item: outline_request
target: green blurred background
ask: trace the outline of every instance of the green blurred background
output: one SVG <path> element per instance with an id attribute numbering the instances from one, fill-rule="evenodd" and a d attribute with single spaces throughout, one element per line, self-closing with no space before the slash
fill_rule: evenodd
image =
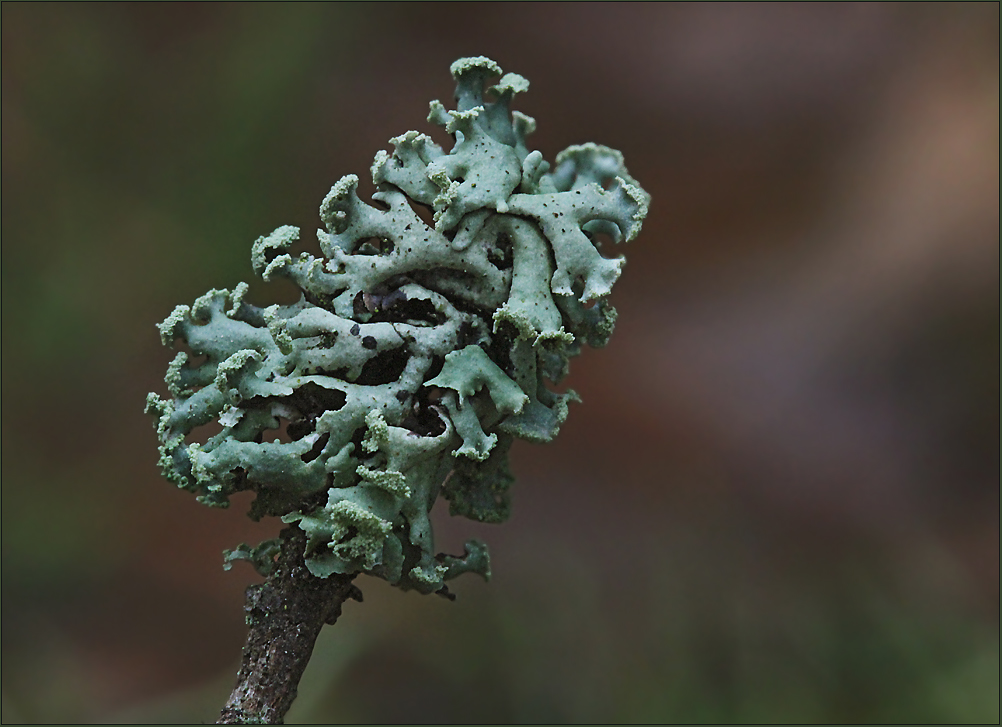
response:
<path id="1" fill-rule="evenodd" d="M 515 445 L 515 514 L 505 526 L 483 526 L 436 513 L 441 548 L 453 552 L 471 535 L 491 544 L 495 580 L 459 579 L 456 603 L 398 591 L 363 578 L 364 604 L 349 603 L 339 624 L 323 633 L 288 721 L 474 722 L 999 721 L 999 5 L 351 4 L 2 4 L 2 11 L 2 717 L 4 722 L 212 722 L 232 686 L 243 638 L 242 590 L 256 579 L 248 566 L 222 572 L 221 549 L 276 535 L 277 522 L 250 523 L 243 498 L 227 511 L 208 510 L 159 477 L 153 423 L 142 411 L 147 391 L 159 391 L 171 352 L 161 347 L 154 324 L 207 290 L 251 280 L 250 243 L 280 225 L 319 226 L 317 207 L 332 183 L 348 172 L 362 176 L 390 136 L 422 129 L 429 99 L 451 100 L 450 62 L 482 53 L 532 81 L 517 107 L 539 121 L 533 143 L 550 159 L 568 144 L 595 141 L 623 150 L 631 172 L 654 197 L 650 216 L 613 298 L 621 319 L 610 346 L 574 361 L 569 383 L 583 396 L 553 446 Z M 249 298 L 260 305 L 289 298 L 289 291 L 255 282 Z"/>

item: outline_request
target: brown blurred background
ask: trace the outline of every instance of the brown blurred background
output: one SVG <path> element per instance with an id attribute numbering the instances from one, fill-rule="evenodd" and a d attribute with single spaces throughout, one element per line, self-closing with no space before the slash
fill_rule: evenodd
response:
<path id="1" fill-rule="evenodd" d="M 495 577 L 489 585 L 469 576 L 455 582 L 455 604 L 361 579 L 365 598 L 323 634 L 288 721 L 476 722 L 999 721 L 999 4 L 784 5 L 536 4 L 2 4 L 2 716 L 4 722 L 212 722 L 232 686 L 244 633 L 241 592 L 255 577 L 248 566 L 222 572 L 221 549 L 276 535 L 277 522 L 250 523 L 244 498 L 228 511 L 209 510 L 159 477 L 152 419 L 142 413 L 146 391 L 159 391 L 171 352 L 161 347 L 154 324 L 207 290 L 251 280 L 250 243 L 280 225 L 319 226 L 318 203 L 340 175 L 366 174 L 374 153 L 407 129 L 425 130 L 428 100 L 452 100 L 448 65 L 460 56 L 485 54 L 533 83 L 517 105 L 539 121 L 534 143 L 550 160 L 566 145 L 592 140 L 622 150 L 632 173 L 654 197 L 650 215 L 613 297 L 621 321 L 610 345 L 574 361 L 569 384 L 583 396 L 554 445 L 515 445 L 515 515 L 504 526 L 482 526 L 438 513 L 439 537 L 447 551 L 474 535 L 490 543 Z M 261 305 L 288 293 L 256 281 L 250 298 Z"/>

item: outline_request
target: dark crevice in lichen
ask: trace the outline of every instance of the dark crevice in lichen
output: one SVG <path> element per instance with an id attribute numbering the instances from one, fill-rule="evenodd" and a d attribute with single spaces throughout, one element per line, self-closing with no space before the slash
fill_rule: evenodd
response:
<path id="1" fill-rule="evenodd" d="M 223 431 L 223 426 L 217 420 L 213 420 L 205 424 L 195 427 L 186 435 L 185 440 L 190 443 L 202 443 L 207 441 L 213 437 Z"/>
<path id="2" fill-rule="evenodd" d="M 365 437 L 367 429 L 364 425 L 355 429 L 349 441 L 354 446 L 354 455 L 359 458 L 364 452 L 362 445 L 362 441 Z"/>
<path id="3" fill-rule="evenodd" d="M 352 310 L 354 319 L 358 320 L 359 318 L 367 313 L 363 297 L 362 291 L 358 291 L 352 300 Z"/>
<path id="4" fill-rule="evenodd" d="M 268 326 L 261 308 L 244 303 L 240 310 L 241 315 L 240 320 L 256 328 L 264 328 Z"/>
<path id="5" fill-rule="evenodd" d="M 289 420 L 284 417 L 278 417 L 279 427 L 263 431 L 265 441 L 277 441 L 283 443 L 289 443 L 293 440 L 287 430 Z"/>
<path id="6" fill-rule="evenodd" d="M 300 509 L 304 512 L 323 506 L 327 501 L 327 493 L 321 498 L 319 492 L 303 500 L 302 505 Z M 335 473 L 332 472 L 327 474 L 326 483 L 327 492 L 338 488 L 338 484 L 336 480 Z"/>
<path id="7" fill-rule="evenodd" d="M 377 386 L 391 383 L 399 379 L 409 359 L 408 346 L 405 345 L 394 349 L 389 349 L 378 353 L 366 362 L 354 383 L 369 386 Z"/>
<path id="8" fill-rule="evenodd" d="M 298 441 L 315 431 L 316 427 L 316 421 L 313 417 L 306 419 L 300 419 L 292 421 L 288 424 L 287 431 L 292 441 Z"/>
<path id="9" fill-rule="evenodd" d="M 333 369 L 317 368 L 315 372 L 316 375 L 321 375 L 333 379 L 347 382 L 351 382 L 348 374 L 350 370 L 346 367 L 340 367 L 342 368 Z"/>
<path id="10" fill-rule="evenodd" d="M 429 229 L 434 229 L 435 225 L 434 218 L 434 211 L 431 206 L 420 203 L 408 197 L 407 200 L 414 212 L 426 226 Z"/>
<path id="11" fill-rule="evenodd" d="M 444 364 L 444 356 L 434 356 L 432 359 L 424 375 L 424 380 L 429 381 L 434 378 L 440 373 Z M 422 386 L 419 391 L 425 391 L 427 387 Z"/>
<path id="12" fill-rule="evenodd" d="M 479 276 L 463 270 L 447 268 L 436 268 L 428 271 L 415 271 L 412 275 L 415 281 L 427 289 L 436 291 L 447 297 L 457 309 L 465 311 L 473 310 L 480 314 L 485 310 L 478 297 L 484 285 L 483 279 Z"/>
<path id="13" fill-rule="evenodd" d="M 313 382 L 304 382 L 288 398 L 304 417 L 316 418 L 326 411 L 335 411 L 340 409 L 345 405 L 347 398 L 345 392 L 338 389 L 332 389 L 321 386 Z"/>
<path id="14" fill-rule="evenodd" d="M 415 396 L 415 403 L 403 420 L 401 426 L 420 436 L 427 437 L 433 437 L 441 435 L 446 429 L 440 413 L 441 408 L 436 406 L 439 390 L 434 387 L 422 387 L 421 391 Z"/>
<path id="15" fill-rule="evenodd" d="M 511 350 L 518 333 L 513 324 L 506 320 L 498 321 L 496 332 L 486 344 L 482 346 L 488 355 L 498 366 L 503 371 L 508 372 L 511 368 Z"/>
<path id="16" fill-rule="evenodd" d="M 457 336 L 457 349 L 464 347 L 479 340 L 480 336 L 475 326 L 469 320 L 463 320 L 458 327 Z"/>
<path id="17" fill-rule="evenodd" d="M 333 310 L 335 298 L 345 291 L 345 287 L 330 293 L 326 293 L 315 291 L 304 291 L 304 299 L 310 304 L 326 310 Z"/>
<path id="18" fill-rule="evenodd" d="M 402 292 L 398 291 L 401 297 L 394 298 L 392 293 L 382 300 L 380 309 L 371 316 L 370 322 L 389 322 L 406 323 L 417 322 L 434 326 L 442 324 L 447 318 L 444 314 L 436 310 L 432 302 L 426 299 L 407 299 Z"/>
<path id="19" fill-rule="evenodd" d="M 495 239 L 494 244 L 489 247 L 487 253 L 487 258 L 490 263 L 500 270 L 511 268 L 513 261 L 513 246 L 510 236 L 503 232 L 498 234 Z"/>
<path id="20" fill-rule="evenodd" d="M 356 242 L 351 254 L 362 255 L 387 255 L 393 252 L 394 246 L 392 241 L 386 238 L 372 237 L 364 238 Z"/>

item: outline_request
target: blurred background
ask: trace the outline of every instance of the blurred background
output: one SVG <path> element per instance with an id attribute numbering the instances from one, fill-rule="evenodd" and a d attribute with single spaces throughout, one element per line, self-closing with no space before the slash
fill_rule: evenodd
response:
<path id="1" fill-rule="evenodd" d="M 653 196 L 651 213 L 612 298 L 621 316 L 611 344 L 573 361 L 568 383 L 583 396 L 554 445 L 513 448 L 514 515 L 504 526 L 483 526 L 436 512 L 441 549 L 455 553 L 471 535 L 491 545 L 494 580 L 455 580 L 456 602 L 420 596 L 362 577 L 365 603 L 348 603 L 339 624 L 324 631 L 287 721 L 424 722 L 999 722 L 999 4 L 593 4 L 2 4 L 2 722 L 213 722 L 233 684 L 244 636 L 243 588 L 259 579 L 245 564 L 223 573 L 221 549 L 276 536 L 280 524 L 246 519 L 247 498 L 225 512 L 203 507 L 159 476 L 153 420 L 142 412 L 147 391 L 159 391 L 172 352 L 161 347 L 154 324 L 210 288 L 251 281 L 250 244 L 279 225 L 319 226 L 318 204 L 338 177 L 366 172 L 376 151 L 409 128 L 428 132 L 427 102 L 452 99 L 451 61 L 484 54 L 533 84 L 516 106 L 539 121 L 533 143 L 549 160 L 568 145 L 592 140 L 622 150 L 631 172 Z M 289 295 L 257 280 L 249 299 L 263 306 Z"/>

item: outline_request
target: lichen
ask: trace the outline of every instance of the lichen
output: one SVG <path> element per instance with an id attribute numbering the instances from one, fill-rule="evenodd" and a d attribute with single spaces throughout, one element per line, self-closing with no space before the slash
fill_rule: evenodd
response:
<path id="1" fill-rule="evenodd" d="M 489 523 L 503 522 L 510 513 L 508 452 L 515 438 L 544 443 L 556 436 L 577 394 L 553 392 L 583 345 L 605 346 L 617 317 L 607 299 L 625 261 L 600 250 L 599 234 L 617 243 L 635 239 L 648 209 L 649 197 L 627 171 L 620 152 L 594 144 L 575 145 L 557 155 L 554 169 L 525 143 L 536 121 L 510 108 L 514 95 L 528 91 L 528 81 L 483 57 L 460 59 L 450 67 L 457 84 L 455 111 L 433 100 L 428 117 L 455 141 L 447 153 L 427 135 L 412 131 L 391 139 L 392 151 L 379 151 L 371 168 L 374 205 L 358 198 L 358 177 L 349 174 L 334 184 L 320 206 L 319 256 L 291 252 L 301 236 L 298 227 L 282 226 L 252 244 L 251 267 L 263 280 L 288 279 L 302 292 L 298 303 L 260 307 L 247 302 L 248 285 L 211 290 L 189 306 L 178 306 L 158 327 L 164 345 L 185 344 L 167 369 L 168 400 L 150 393 L 146 409 L 157 418 L 161 468 L 167 478 L 208 505 L 225 507 L 235 492 L 255 491 L 250 517 L 277 516 L 307 532 L 306 565 L 314 575 L 366 572 L 406 589 L 445 593 L 445 581 L 469 570 L 490 577 L 486 545 L 472 540 L 461 557 L 436 553 L 429 513 L 440 494 L 450 502 L 450 513 Z M 246 558 L 264 573 L 271 565 L 275 545 L 270 542 L 226 552 L 226 562 Z M 197 428 L 215 422 L 218 434 L 199 438 Z"/>

